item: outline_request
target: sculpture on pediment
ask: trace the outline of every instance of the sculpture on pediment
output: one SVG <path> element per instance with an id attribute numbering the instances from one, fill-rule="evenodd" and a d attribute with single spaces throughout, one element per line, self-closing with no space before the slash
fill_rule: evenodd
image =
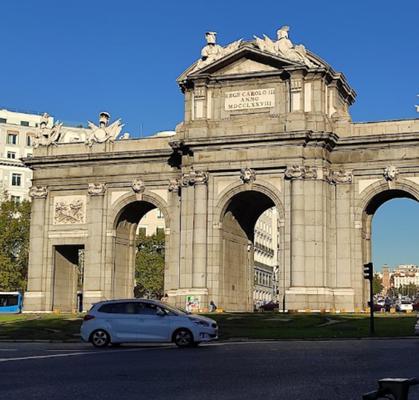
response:
<path id="1" fill-rule="evenodd" d="M 143 181 L 141 179 L 137 178 L 135 179 L 134 179 L 131 186 L 134 192 L 137 193 L 143 193 L 145 190 L 145 185 Z"/>
<path id="2" fill-rule="evenodd" d="M 106 112 L 101 112 L 99 116 L 99 127 L 90 121 L 88 121 L 88 125 L 91 130 L 87 133 L 86 144 L 91 146 L 95 143 L 114 142 L 117 138 L 121 131 L 124 125 L 121 123 L 121 119 L 118 119 L 109 125 L 110 114 Z"/>
<path id="3" fill-rule="evenodd" d="M 88 194 L 91 196 L 102 196 L 105 194 L 106 190 L 106 184 L 102 183 L 89 183 L 88 186 Z"/>
<path id="4" fill-rule="evenodd" d="M 31 188 L 29 190 L 29 196 L 33 198 L 34 199 L 44 199 L 47 197 L 48 193 L 47 187 L 45 186 L 31 186 Z"/>
<path id="5" fill-rule="evenodd" d="M 61 134 L 61 128 L 63 124 L 58 122 L 50 128 L 47 127 L 48 122 L 50 117 L 47 113 L 44 113 L 41 118 L 39 128 L 36 133 L 34 139 L 33 143 L 33 147 L 36 148 L 40 146 L 56 145 L 60 138 Z"/>
<path id="6" fill-rule="evenodd" d="M 396 166 L 390 165 L 385 168 L 383 174 L 386 181 L 392 181 L 396 180 L 399 173 L 399 172 Z"/>
<path id="7" fill-rule="evenodd" d="M 255 171 L 249 168 L 242 168 L 240 174 L 240 179 L 241 179 L 243 183 L 251 183 L 255 181 L 256 179 L 256 175 Z"/>
<path id="8" fill-rule="evenodd" d="M 302 45 L 294 45 L 288 36 L 289 26 L 284 26 L 279 28 L 277 32 L 277 41 L 273 41 L 267 36 L 263 34 L 263 39 L 256 36 L 254 36 L 257 46 L 260 50 L 271 53 L 278 56 L 291 61 L 306 65 L 310 68 L 317 66 L 308 58 L 306 48 Z"/>
<path id="9" fill-rule="evenodd" d="M 242 40 L 241 39 L 234 42 L 225 47 L 220 46 L 216 42 L 216 32 L 206 32 L 205 36 L 207 44 L 201 51 L 201 59 L 198 61 L 195 69 L 200 69 L 225 56 L 233 52 L 238 49 Z"/>

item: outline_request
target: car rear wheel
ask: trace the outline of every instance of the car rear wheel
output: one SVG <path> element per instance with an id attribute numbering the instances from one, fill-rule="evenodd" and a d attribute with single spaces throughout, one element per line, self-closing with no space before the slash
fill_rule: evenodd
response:
<path id="1" fill-rule="evenodd" d="M 110 337 L 108 333 L 104 330 L 100 329 L 98 329 L 91 334 L 91 342 L 93 346 L 99 348 L 103 348 L 107 346 L 110 342 Z"/>
<path id="2" fill-rule="evenodd" d="M 174 338 L 173 340 L 176 345 L 181 348 L 190 347 L 194 345 L 193 335 L 192 334 L 188 329 L 182 329 L 184 328 L 177 330 L 174 334 Z"/>

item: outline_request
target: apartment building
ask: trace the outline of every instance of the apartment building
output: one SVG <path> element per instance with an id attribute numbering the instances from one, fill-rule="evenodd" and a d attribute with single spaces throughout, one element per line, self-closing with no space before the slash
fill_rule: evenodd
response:
<path id="1" fill-rule="evenodd" d="M 36 136 L 43 114 L 14 111 L 6 109 L 0 109 L 0 199 L 9 198 L 15 201 L 21 201 L 25 199 L 29 200 L 29 189 L 31 185 L 32 173 L 30 169 L 25 167 L 21 159 L 32 156 L 34 140 Z M 87 129 L 83 128 L 67 126 L 62 126 L 61 133 L 60 142 L 76 142 L 85 140 Z M 49 116 L 47 126 L 50 129 L 54 123 L 54 118 Z"/>

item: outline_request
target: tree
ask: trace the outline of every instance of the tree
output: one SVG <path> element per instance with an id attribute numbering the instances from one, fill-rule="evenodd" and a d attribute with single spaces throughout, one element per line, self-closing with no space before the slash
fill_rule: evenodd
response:
<path id="1" fill-rule="evenodd" d="M 378 274 L 374 274 L 373 281 L 373 294 L 376 295 L 381 293 L 384 287 L 382 283 L 382 279 Z"/>
<path id="2" fill-rule="evenodd" d="M 9 200 L 5 200 L 0 205 L 0 291 L 13 291 L 17 290 L 24 291 L 26 288 L 28 263 L 29 245 L 30 211 L 31 206 L 29 201 L 24 201 L 19 203 Z"/>
<path id="3" fill-rule="evenodd" d="M 137 237 L 136 246 L 137 244 L 136 265 L 135 277 L 136 279 L 135 296 L 138 297 L 155 298 L 160 299 L 164 293 L 164 277 L 165 255 L 164 249 L 165 243 L 164 230 L 157 230 L 157 233 L 151 236 L 146 236 L 141 230 Z"/>
<path id="4" fill-rule="evenodd" d="M 408 283 L 410 284 L 400 286 L 400 287 L 398 290 L 399 293 L 403 296 L 415 297 L 418 291 L 418 287 L 414 284 L 412 283 Z"/>

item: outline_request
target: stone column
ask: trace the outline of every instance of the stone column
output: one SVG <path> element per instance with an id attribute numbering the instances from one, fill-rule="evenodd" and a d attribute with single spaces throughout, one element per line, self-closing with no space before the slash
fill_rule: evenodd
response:
<path id="1" fill-rule="evenodd" d="M 201 288 L 206 287 L 207 247 L 207 206 L 208 198 L 207 188 L 208 174 L 202 171 L 195 179 L 194 218 L 193 251 L 193 287 L 197 288 L 197 287 Z"/>
<path id="2" fill-rule="evenodd" d="M 181 198 L 180 227 L 180 259 L 179 288 L 183 288 L 187 289 L 192 287 L 192 264 L 193 250 L 192 246 L 193 240 L 193 228 L 194 198 L 194 186 L 192 185 L 188 174 L 184 174 L 182 178 Z"/>
<path id="3" fill-rule="evenodd" d="M 88 203 L 88 237 L 86 242 L 84 274 L 83 295 L 83 301 L 84 309 L 89 309 L 92 303 L 96 302 L 102 299 L 103 295 L 102 290 L 102 277 L 103 279 L 102 269 L 104 262 L 104 255 L 102 250 L 103 228 L 103 220 L 104 198 L 106 191 L 106 185 L 101 183 L 90 183 L 88 187 L 89 200 Z"/>
<path id="4" fill-rule="evenodd" d="M 291 287 L 301 287 L 305 285 L 305 268 L 304 264 L 305 246 L 305 231 L 304 198 L 304 186 L 303 181 L 305 173 L 304 167 L 300 166 L 294 166 L 287 168 L 285 173 L 285 177 L 291 180 L 291 264 Z"/>
<path id="5" fill-rule="evenodd" d="M 350 211 L 351 213 L 351 192 L 352 174 L 350 171 L 340 170 L 331 173 L 331 179 L 333 184 L 335 184 L 336 202 L 336 259 L 336 288 L 351 288 L 351 229 L 352 231 Z"/>
<path id="6" fill-rule="evenodd" d="M 175 290 L 179 288 L 180 258 L 180 198 L 179 194 L 180 188 L 180 179 L 174 179 L 169 182 L 168 189 L 169 193 L 170 227 L 169 240 L 166 246 L 166 267 L 164 279 L 165 280 L 164 287 L 166 293 L 169 291 Z M 171 300 L 170 296 L 168 300 Z"/>
<path id="7" fill-rule="evenodd" d="M 32 186 L 29 193 L 32 198 L 31 211 L 30 238 L 29 263 L 28 268 L 28 287 L 25 296 L 25 311 L 51 311 L 47 307 L 47 297 L 51 297 L 50 288 L 46 288 L 46 275 L 45 268 L 47 268 L 46 258 L 47 256 L 44 252 L 44 240 L 46 225 L 46 201 L 48 193 L 47 187 L 43 186 Z"/>

